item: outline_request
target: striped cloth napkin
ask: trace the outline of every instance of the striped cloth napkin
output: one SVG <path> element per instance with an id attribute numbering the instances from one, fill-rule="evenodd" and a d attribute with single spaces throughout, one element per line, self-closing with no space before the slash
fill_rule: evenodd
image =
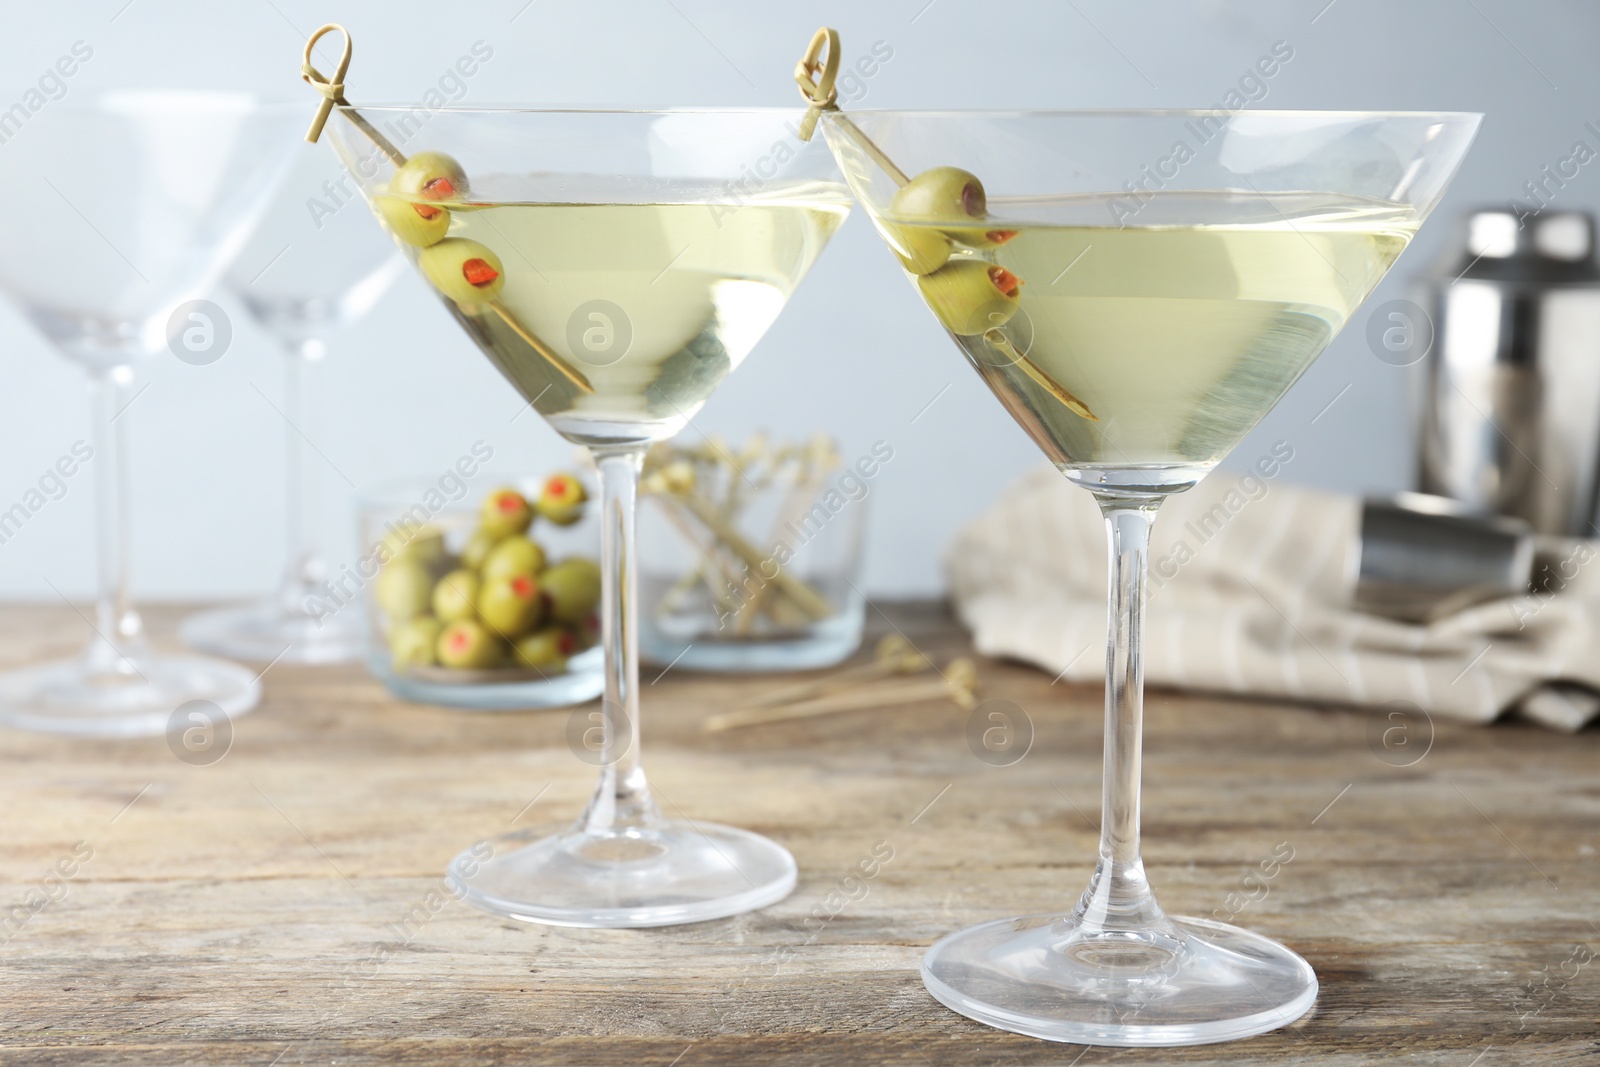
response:
<path id="1" fill-rule="evenodd" d="M 1380 706 L 1400 701 L 1439 716 L 1487 723 L 1511 708 L 1554 729 L 1577 731 L 1600 710 L 1600 544 L 1576 541 L 1541 545 L 1541 558 L 1568 579 L 1561 592 L 1487 602 L 1423 626 L 1360 613 L 1349 606 L 1360 518 L 1359 499 L 1288 485 L 1272 476 L 1216 472 L 1192 490 L 1169 499 L 1159 513 L 1153 536 L 1145 644 L 1147 682 L 1152 685 L 1322 703 Z M 1070 681 L 1095 682 L 1104 677 L 1106 533 L 1093 498 L 1048 466 L 1028 475 L 957 536 L 945 563 L 958 613 L 984 654 L 1022 659 Z"/>

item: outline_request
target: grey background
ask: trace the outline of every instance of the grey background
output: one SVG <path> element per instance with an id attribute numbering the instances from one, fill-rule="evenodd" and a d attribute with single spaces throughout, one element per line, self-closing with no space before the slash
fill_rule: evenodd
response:
<path id="1" fill-rule="evenodd" d="M 1367 306 L 1406 294 L 1406 281 L 1438 257 L 1463 206 L 1505 202 L 1573 147 L 1600 112 L 1600 7 L 1577 0 L 1278 0 L 1017 0 L 986 6 L 960 0 L 802 3 L 741 0 L 499 0 L 443 3 L 408 0 L 97 0 L 91 3 L 8 4 L 0 57 L 0 106 L 8 106 L 79 39 L 95 54 L 67 86 L 73 97 L 122 86 L 219 86 L 313 100 L 296 76 L 304 34 L 322 21 L 344 21 L 357 36 L 351 95 L 357 100 L 415 100 L 479 39 L 495 54 L 469 82 L 465 102 L 654 107 L 793 103 L 792 66 L 814 27 L 825 22 L 841 29 L 848 58 L 884 40 L 894 55 L 867 84 L 857 106 L 1080 107 L 1212 106 L 1280 39 L 1295 50 L 1257 105 L 1267 107 L 1481 110 L 1488 116 L 1478 143 L 1441 210 Z M 762 427 L 782 436 L 829 430 L 852 457 L 885 439 L 896 453 L 874 484 L 866 585 L 869 594 L 929 594 L 941 588 L 939 557 L 953 532 L 1039 457 L 959 358 L 859 214 L 853 216 L 762 345 L 697 418 L 697 427 L 735 439 Z M 229 596 L 266 591 L 281 567 L 282 422 L 266 401 L 282 391 L 278 351 L 226 293 L 199 294 L 235 310 L 233 349 L 215 365 L 191 367 L 164 353 L 142 366 L 132 424 L 135 593 L 146 598 Z M 314 444 L 343 475 L 362 488 L 407 475 L 438 475 L 478 438 L 492 442 L 497 456 L 477 485 L 566 463 L 571 449 L 532 417 L 510 423 L 521 403 L 409 273 L 370 317 L 335 338 L 314 379 L 321 411 Z M 1365 310 L 1231 461 L 1241 467 L 1282 439 L 1296 450 L 1286 478 L 1347 491 L 1392 490 L 1410 483 L 1406 374 L 1368 351 Z M 0 307 L 0 508 L 11 505 L 89 428 L 82 378 L 8 307 Z M 86 471 L 0 550 L 0 596 L 86 595 L 93 587 L 92 485 Z M 336 561 L 356 551 L 349 484 L 325 471 L 322 538 Z M 1556 199 L 1564 207 L 1594 207 L 1600 161 L 1585 168 Z"/>

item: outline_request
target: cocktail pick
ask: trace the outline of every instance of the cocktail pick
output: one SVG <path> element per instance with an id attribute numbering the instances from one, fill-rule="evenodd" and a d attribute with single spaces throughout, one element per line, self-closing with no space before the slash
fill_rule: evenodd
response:
<path id="1" fill-rule="evenodd" d="M 301 69 L 301 78 L 321 95 L 322 99 L 305 138 L 307 142 L 316 144 L 335 104 L 350 107 L 344 95 L 344 82 L 353 54 L 353 39 L 346 28 L 334 22 L 320 27 L 310 35 L 304 48 Z M 344 44 L 331 81 L 320 73 L 312 62 L 313 48 L 322 37 L 336 31 L 344 36 Z M 403 166 L 406 160 L 405 155 L 363 117 L 353 110 L 346 110 L 345 114 L 397 167 Z"/>
<path id="2" fill-rule="evenodd" d="M 835 82 L 839 66 L 840 37 L 837 31 L 826 26 L 816 31 L 795 70 L 795 79 L 809 106 L 797 132 L 801 140 L 810 140 L 823 111 L 835 112 L 840 126 L 872 160 L 902 189 L 913 181 L 856 124 L 845 117 L 838 106 Z M 1012 362 L 1071 411 L 1090 421 L 1099 421 L 1088 406 L 1034 364 L 997 326 L 983 333 L 985 340 L 1011 357 Z"/>
<path id="3" fill-rule="evenodd" d="M 944 667 L 941 680 L 909 681 L 892 685 L 863 686 L 824 696 L 814 700 L 771 707 L 750 707 L 708 718 L 703 727 L 706 732 L 719 732 L 739 727 L 860 710 L 864 710 L 948 698 L 966 711 L 976 707 L 977 670 L 971 659 L 962 657 L 953 660 Z"/>
<path id="4" fill-rule="evenodd" d="M 881 639 L 876 647 L 873 661 L 833 673 L 827 677 L 782 687 L 768 692 L 750 701 L 748 707 L 768 707 L 795 702 L 835 691 L 845 687 L 897 674 L 912 674 L 931 668 L 933 662 L 898 633 L 892 633 Z"/>
<path id="5" fill-rule="evenodd" d="M 341 113 L 384 153 L 397 168 L 406 165 L 407 157 L 350 104 L 344 94 L 346 77 L 353 53 L 353 37 L 342 24 L 330 23 L 320 27 L 310 35 L 305 45 L 301 67 L 301 78 L 322 97 L 306 136 L 306 142 L 317 143 L 335 104 L 342 108 Z M 507 309 L 497 301 L 487 301 L 487 305 L 519 338 L 548 362 L 575 387 L 585 393 L 591 394 L 595 391 L 587 377 L 525 329 Z M 325 77 L 312 63 L 312 52 L 319 39 L 332 32 L 343 34 L 344 44 L 332 78 Z"/>

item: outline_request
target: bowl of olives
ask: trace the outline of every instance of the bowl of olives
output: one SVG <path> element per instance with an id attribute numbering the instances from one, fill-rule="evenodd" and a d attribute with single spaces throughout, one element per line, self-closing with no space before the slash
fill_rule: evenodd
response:
<path id="1" fill-rule="evenodd" d="M 362 536 L 376 571 L 367 587 L 373 641 L 367 658 L 370 671 L 402 700 L 484 711 L 502 711 L 564 706 L 589 701 L 603 692 L 602 653 L 599 647 L 600 573 L 598 562 L 598 523 L 589 516 L 589 493 L 581 479 L 559 472 L 544 479 L 497 487 L 479 500 L 468 492 L 452 502 L 433 482 L 399 483 L 367 495 L 361 503 Z"/>

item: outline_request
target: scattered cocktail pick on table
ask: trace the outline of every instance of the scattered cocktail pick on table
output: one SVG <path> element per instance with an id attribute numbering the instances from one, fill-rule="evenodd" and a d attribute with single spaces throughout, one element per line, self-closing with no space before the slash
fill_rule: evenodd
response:
<path id="1" fill-rule="evenodd" d="M 986 201 L 981 182 L 974 176 L 952 168 L 938 168 L 912 178 L 899 168 L 858 125 L 843 115 L 837 101 L 835 82 L 839 66 L 840 40 L 837 30 L 825 26 L 816 31 L 795 70 L 795 79 L 809 107 L 797 132 L 801 140 L 810 140 L 822 112 L 836 113 L 840 129 L 904 191 L 909 193 L 923 179 L 957 176 L 968 180 L 959 195 L 963 205 L 974 209 L 971 218 L 984 218 Z M 1024 281 L 997 265 L 990 267 L 989 280 L 994 286 L 989 314 L 975 317 L 982 320 L 969 326 L 953 325 L 940 313 L 941 320 L 956 333 L 981 337 L 1010 358 L 1029 378 L 1074 413 L 1087 420 L 1099 421 L 1090 408 L 1031 361 L 1002 330 Z M 961 282 L 961 271 L 970 267 L 973 261 L 937 259 L 914 270 L 925 298 L 938 315 L 937 301 L 968 289 Z"/>
<path id="2" fill-rule="evenodd" d="M 767 707 L 809 699 L 849 686 L 898 674 L 914 674 L 933 667 L 933 662 L 897 632 L 883 637 L 876 647 L 873 660 L 835 673 L 826 677 L 783 687 L 770 691 L 748 702 L 749 707 Z"/>
<path id="3" fill-rule="evenodd" d="M 976 707 L 977 671 L 973 660 L 960 656 L 946 664 L 938 680 L 908 680 L 872 685 L 851 686 L 848 690 L 828 693 L 815 699 L 774 706 L 756 706 L 712 716 L 704 722 L 705 732 L 720 732 L 734 728 L 926 701 L 949 699 L 965 711 Z"/>
<path id="4" fill-rule="evenodd" d="M 345 81 L 353 52 L 353 38 L 346 28 L 334 22 L 318 27 L 307 40 L 303 53 L 300 77 L 322 97 L 305 139 L 312 143 L 317 142 L 335 104 L 343 108 L 340 112 L 381 150 L 398 169 L 407 164 L 407 156 L 350 105 L 345 95 Z M 592 395 L 594 388 L 586 376 L 533 335 L 497 300 L 487 300 L 476 306 L 487 306 L 525 343 L 543 358 L 578 390 Z M 344 46 L 331 79 L 322 74 L 312 63 L 312 52 L 318 41 L 332 31 L 344 35 Z M 450 205 L 442 201 L 437 207 L 444 211 Z"/>

